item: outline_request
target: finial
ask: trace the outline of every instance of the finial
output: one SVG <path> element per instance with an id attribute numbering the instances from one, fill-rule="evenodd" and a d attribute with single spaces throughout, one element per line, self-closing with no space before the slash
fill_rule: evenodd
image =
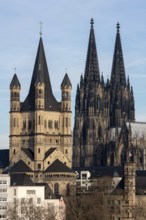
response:
<path id="1" fill-rule="evenodd" d="M 14 69 L 14 74 L 16 74 L 16 66 Z"/>
<path id="2" fill-rule="evenodd" d="M 40 23 L 40 37 L 42 37 L 42 27 L 43 23 L 41 21 Z"/>
<path id="3" fill-rule="evenodd" d="M 67 72 L 67 67 L 66 69 L 66 74 Z"/>
<path id="4" fill-rule="evenodd" d="M 92 17 L 90 22 L 91 26 L 91 30 L 93 28 L 94 22 L 93 18 Z"/>
<path id="5" fill-rule="evenodd" d="M 116 28 L 117 28 L 117 32 L 119 33 L 120 25 L 118 21 Z"/>

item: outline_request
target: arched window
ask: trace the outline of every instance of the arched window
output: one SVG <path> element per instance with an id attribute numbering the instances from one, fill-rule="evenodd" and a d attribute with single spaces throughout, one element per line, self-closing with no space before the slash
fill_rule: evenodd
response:
<path id="1" fill-rule="evenodd" d="M 97 102 L 97 107 L 99 111 L 100 109 L 101 105 L 100 107 L 101 103 L 100 98 L 98 95 Z"/>
<path id="2" fill-rule="evenodd" d="M 66 194 L 69 195 L 70 195 L 70 186 L 69 182 L 66 186 Z"/>
<path id="3" fill-rule="evenodd" d="M 55 195 L 59 195 L 59 185 L 60 184 L 56 183 L 54 185 L 54 193 Z"/>

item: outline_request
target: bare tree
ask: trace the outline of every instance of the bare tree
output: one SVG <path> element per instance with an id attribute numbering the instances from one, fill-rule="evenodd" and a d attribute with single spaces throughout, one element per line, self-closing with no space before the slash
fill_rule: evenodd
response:
<path id="1" fill-rule="evenodd" d="M 108 220 L 109 218 L 107 206 L 107 196 L 106 196 L 102 193 L 96 193 L 92 194 L 85 194 L 78 196 L 72 196 L 69 198 L 68 198 L 66 202 L 67 206 L 67 220 L 92 220 Z"/>
<path id="2" fill-rule="evenodd" d="M 36 204 L 29 200 L 26 200 L 23 204 L 18 200 L 17 200 L 13 203 L 9 203 L 7 204 L 7 208 L 6 215 L 8 220 L 42 220 L 54 220 L 55 218 L 55 213 L 47 207 L 41 206 L 43 205 L 36 206 Z"/>
<path id="3" fill-rule="evenodd" d="M 142 199 L 138 199 L 138 201 L 136 201 L 136 204 L 134 208 L 134 220 L 145 220 L 146 218 L 146 202 L 141 200 Z"/>

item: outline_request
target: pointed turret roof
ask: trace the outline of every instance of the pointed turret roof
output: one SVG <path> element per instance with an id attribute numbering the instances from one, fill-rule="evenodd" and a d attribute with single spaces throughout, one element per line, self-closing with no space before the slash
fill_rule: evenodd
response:
<path id="1" fill-rule="evenodd" d="M 61 84 L 61 88 L 62 90 L 65 86 L 70 87 L 72 88 L 72 84 L 71 83 L 67 73 L 66 73 L 63 80 Z"/>
<path id="2" fill-rule="evenodd" d="M 16 73 L 15 73 L 10 84 L 10 89 L 14 88 L 12 87 L 17 87 L 21 88 L 21 86 L 17 76 Z"/>
<path id="3" fill-rule="evenodd" d="M 113 62 L 111 76 L 111 85 L 114 86 L 117 84 L 123 85 L 126 86 L 126 82 L 125 71 L 123 55 L 122 50 L 121 40 L 120 35 L 120 30 L 119 32 L 120 26 L 118 22 L 117 25 L 117 30 L 115 46 L 113 60 Z"/>
<path id="4" fill-rule="evenodd" d="M 60 106 L 58 102 L 56 100 L 53 94 L 50 79 L 47 64 L 45 54 L 42 38 L 41 36 L 40 39 L 37 54 L 34 67 L 33 73 L 32 77 L 29 91 L 28 95 L 25 100 L 24 103 L 22 103 L 21 111 L 31 111 L 35 110 L 35 85 L 38 79 L 45 83 L 45 110 L 54 111 L 58 111 L 60 110 Z"/>
<path id="5" fill-rule="evenodd" d="M 98 60 L 96 46 L 95 36 L 94 31 L 94 26 L 93 28 L 94 22 L 92 17 L 90 24 L 91 24 L 90 34 L 89 37 L 89 41 L 87 55 L 85 70 L 85 82 L 87 83 L 91 81 L 98 82 L 100 81 L 100 76 Z"/>

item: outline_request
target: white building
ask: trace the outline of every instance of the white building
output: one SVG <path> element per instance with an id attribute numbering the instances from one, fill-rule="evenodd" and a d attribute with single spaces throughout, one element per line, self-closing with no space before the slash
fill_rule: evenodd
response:
<path id="1" fill-rule="evenodd" d="M 10 210 L 13 210 L 14 206 L 17 210 L 18 216 L 22 217 L 28 209 L 33 203 L 33 207 L 43 212 L 45 210 L 49 215 L 49 211 L 51 212 L 50 215 L 54 217 L 54 220 L 65 220 L 65 216 L 66 207 L 64 201 L 62 197 L 58 198 L 55 198 L 54 195 L 49 194 L 51 193 L 47 190 L 48 186 L 44 184 L 45 185 L 41 184 L 34 185 L 34 182 L 33 184 L 28 186 L 24 185 L 18 185 L 19 180 L 15 177 L 16 182 L 11 183 L 14 185 L 10 185 L 10 183 L 11 179 L 9 175 L 5 174 L 1 174 L 0 177 L 0 220 L 8 219 L 8 212 L 11 216 Z M 28 176 L 23 174 L 23 178 L 28 178 Z M 25 184 L 24 183 L 21 177 L 21 184 Z M 18 179 L 19 177 L 20 179 L 20 173 L 19 175 Z"/>
<path id="2" fill-rule="evenodd" d="M 10 183 L 10 179 L 9 175 L 5 174 L 0 174 L 0 220 L 6 219 L 6 217 L 5 213 L 7 208 L 8 194 Z"/>

